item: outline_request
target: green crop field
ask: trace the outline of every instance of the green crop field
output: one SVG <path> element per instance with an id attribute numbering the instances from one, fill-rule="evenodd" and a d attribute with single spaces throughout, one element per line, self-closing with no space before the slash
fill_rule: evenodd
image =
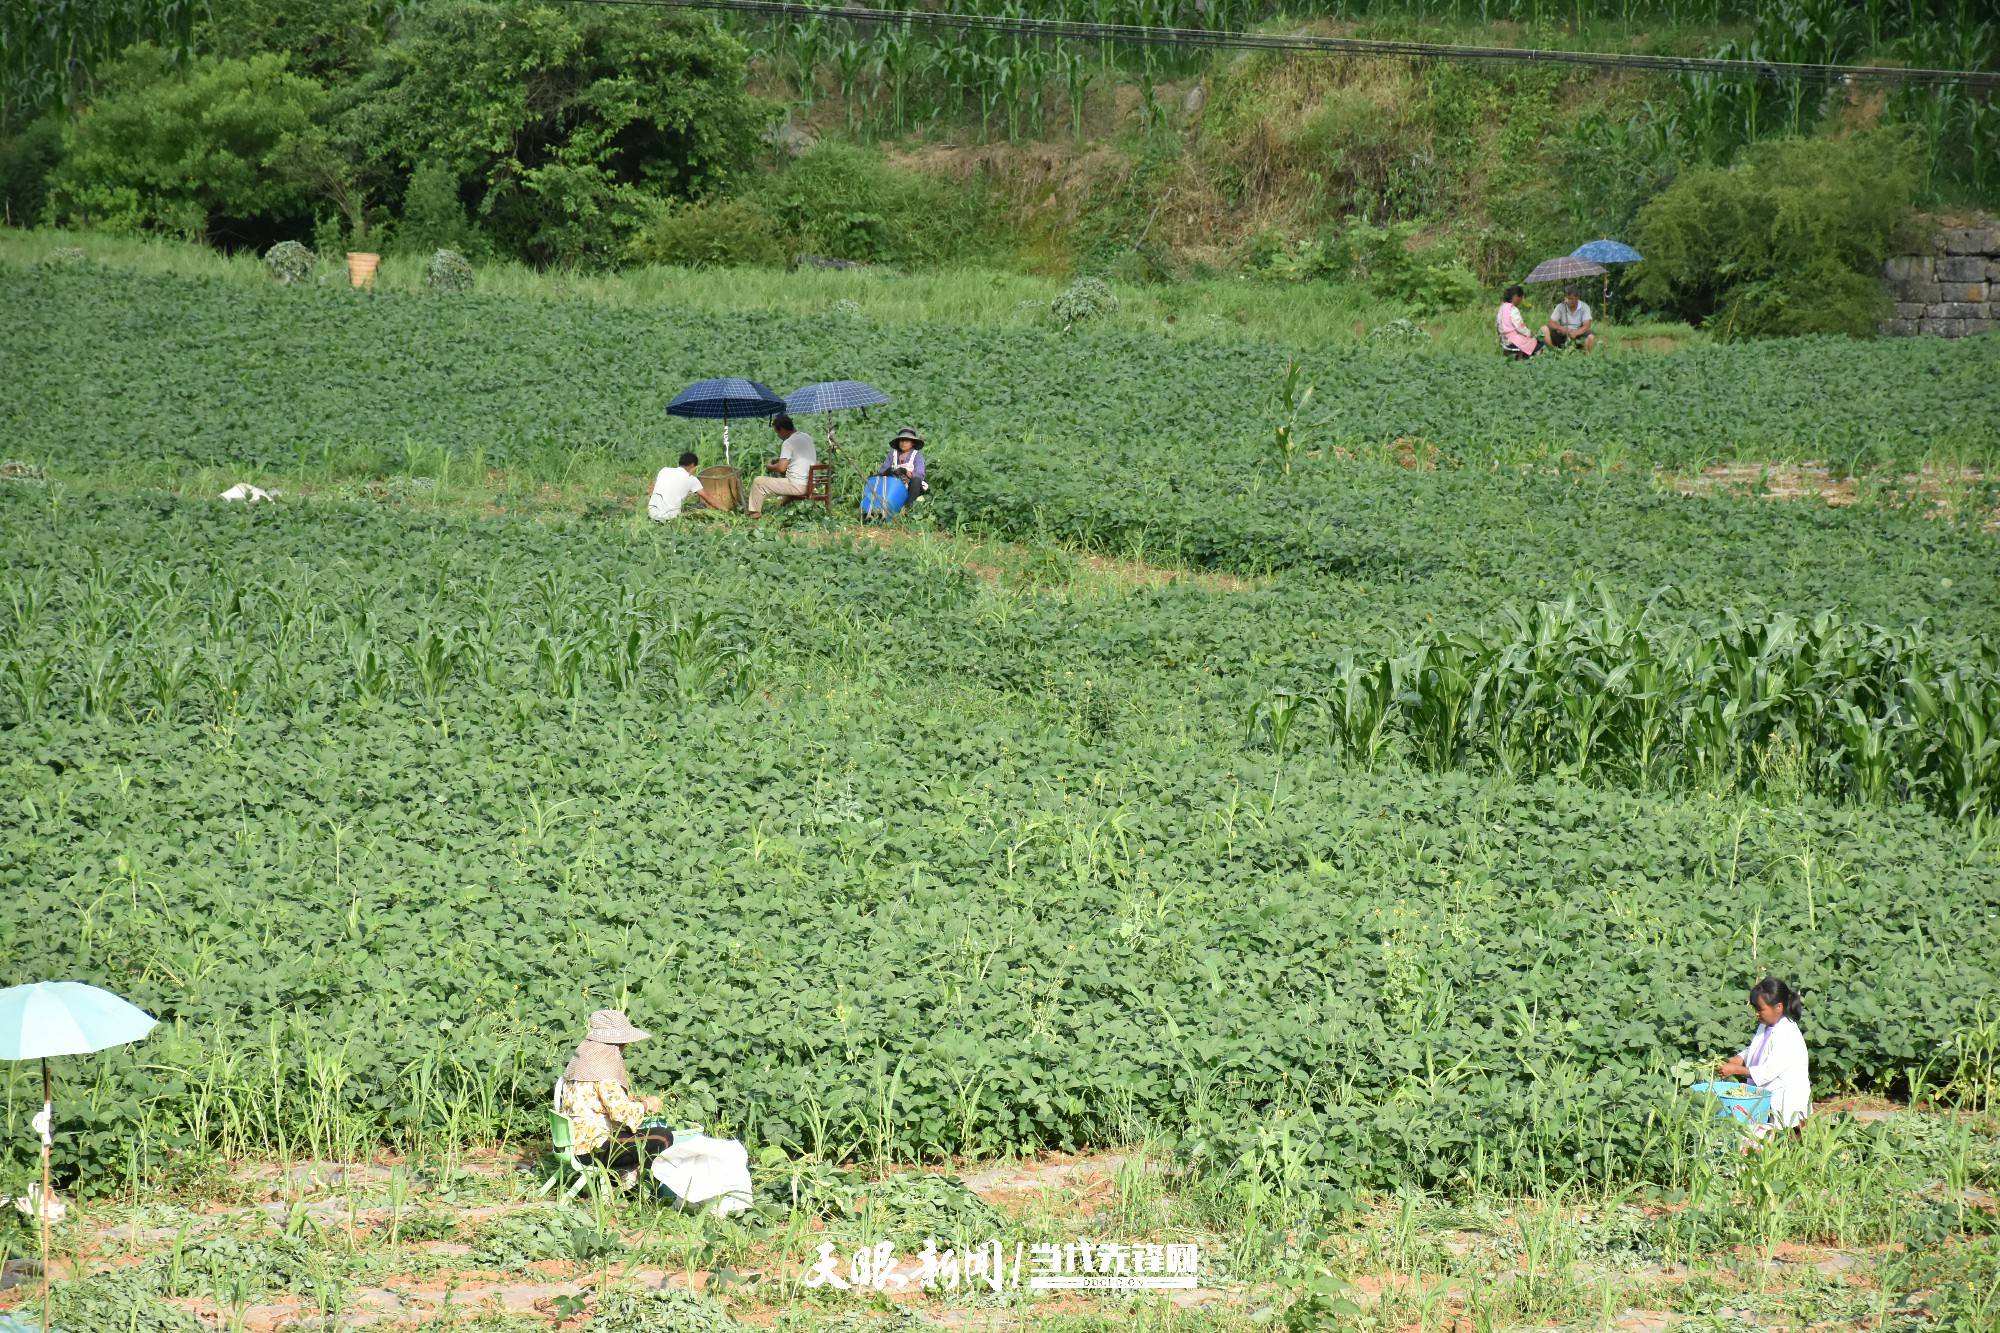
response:
<path id="1" fill-rule="evenodd" d="M 1275 1301 L 1292 1327 L 1613 1326 L 1611 1303 L 1890 1325 L 1892 1298 L 1910 1327 L 1991 1327 L 2000 1078 L 2000 556 L 1977 481 L 1941 513 L 1895 481 L 1926 462 L 1988 463 L 2000 438 L 1996 342 L 1803 340 L 1506 366 L 1493 357 L 716 313 L 504 298 L 264 289 L 116 270 L 0 268 L 0 457 L 18 464 L 0 484 L 0 974 L 93 979 L 162 1017 L 144 1045 L 64 1067 L 58 1184 L 108 1212 L 209 1198 L 246 1161 L 384 1162 L 415 1173 L 504 1146 L 533 1158 L 554 1076 L 592 1008 L 624 1008 L 658 1036 L 632 1050 L 634 1081 L 757 1153 L 760 1243 L 809 1259 L 805 1218 L 859 1239 L 998 1221 L 911 1195 L 885 1223 L 851 1194 L 890 1168 L 1141 1146 L 1164 1162 L 1176 1211 L 1121 1174 L 1115 1226 L 1202 1235 L 1247 1302 L 1231 1312 L 1108 1306 L 1101 1326 L 1244 1327 Z M 652 526 L 631 512 L 650 470 L 708 431 L 660 415 L 680 383 L 725 372 L 875 381 L 933 438 L 933 511 L 881 541 L 814 514 Z M 258 1241 L 184 1225 L 173 1256 L 67 1285 L 74 1327 L 165 1329 L 287 1290 L 328 1319 L 396 1253 L 295 1218 Z M 1744 986 L 1771 971 L 1805 987 L 1816 1094 L 1936 1104 L 1893 1128 L 1832 1119 L 1747 1166 L 1711 1138 L 1683 1086 L 1749 1035 Z M 603 1202 L 465 1235 L 486 1267 L 633 1254 L 740 1276 L 750 1242 L 718 1222 L 634 1223 Z M 1664 476 L 1722 459 L 1823 459 L 1886 481 L 1853 507 L 1679 493 Z M 1729 1265 L 1784 1242 L 1869 1248 L 1867 1289 L 1812 1289 Z M 6 1070 L 0 1194 L 20 1194 L 34 1166 L 29 1076 Z M 651 1317 L 601 1283 L 591 1329 L 722 1328 L 722 1303 Z M 1394 1291 L 1363 1307 L 1329 1274 L 1408 1271 L 1477 1282 L 1472 1298 Z M 1610 1253 L 1713 1266 L 1685 1290 L 1589 1268 Z M 511 1167 L 482 1187 L 433 1171 L 426 1209 L 537 1184 Z M 881 420 L 848 426 L 842 495 L 874 461 Z M 277 485 L 276 505 L 219 504 L 221 478 Z M 1509 1236 L 1501 1258 L 1442 1248 L 1452 1229 Z M 749 1304 L 806 1301 L 794 1274 L 746 1290 Z M 1294 417 L 1280 396 L 1291 363 L 1316 392 Z M 261 1275 L 229 1296 L 231 1254 Z"/>

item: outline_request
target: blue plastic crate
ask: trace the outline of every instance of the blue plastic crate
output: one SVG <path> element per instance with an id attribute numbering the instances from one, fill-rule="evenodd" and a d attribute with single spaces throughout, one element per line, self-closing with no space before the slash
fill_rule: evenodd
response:
<path id="1" fill-rule="evenodd" d="M 1705 1082 L 1693 1085 L 1692 1091 L 1712 1098 L 1717 1104 L 1716 1115 L 1725 1118 L 1735 1118 L 1750 1124 L 1768 1124 L 1771 1120 L 1772 1094 L 1768 1091 L 1742 1082 Z"/>

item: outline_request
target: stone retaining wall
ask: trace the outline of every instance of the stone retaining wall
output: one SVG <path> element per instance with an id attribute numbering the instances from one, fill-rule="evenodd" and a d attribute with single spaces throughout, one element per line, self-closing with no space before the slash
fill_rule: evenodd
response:
<path id="1" fill-rule="evenodd" d="M 1893 336 L 1968 336 L 2000 329 L 2000 225 L 1939 229 L 1929 253 L 1896 256 L 1886 262 L 1882 276 L 1895 304 L 1894 317 L 1881 323 L 1880 332 Z"/>

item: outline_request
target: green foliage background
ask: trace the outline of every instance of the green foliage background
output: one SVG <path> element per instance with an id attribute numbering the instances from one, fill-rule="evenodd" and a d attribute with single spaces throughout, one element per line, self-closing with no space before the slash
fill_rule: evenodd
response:
<path id="1" fill-rule="evenodd" d="M 1717 310 L 1724 329 L 1749 335 L 1825 331 L 1867 336 L 1888 307 L 1887 295 L 1873 276 L 1887 257 L 1916 240 L 1902 202 L 1913 192 L 1919 164 L 1914 144 L 1908 138 L 1882 134 L 1841 141 L 1790 141 L 1755 146 L 1732 168 L 1701 167 L 1683 176 L 1639 212 L 1633 238 L 1648 256 L 1634 284 L 1634 294 L 1656 306 L 1695 320 Z"/>

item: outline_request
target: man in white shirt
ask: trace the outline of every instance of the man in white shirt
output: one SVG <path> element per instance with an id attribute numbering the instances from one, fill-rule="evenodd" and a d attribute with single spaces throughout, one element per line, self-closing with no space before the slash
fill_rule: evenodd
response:
<path id="1" fill-rule="evenodd" d="M 797 430 L 789 415 L 780 414 L 772 418 L 772 424 L 781 444 L 781 456 L 766 463 L 767 475 L 754 479 L 750 488 L 747 503 L 747 513 L 752 519 L 760 517 L 765 501 L 772 496 L 795 498 L 806 495 L 811 467 L 817 462 L 816 445 L 811 436 Z"/>
<path id="2" fill-rule="evenodd" d="M 683 452 L 676 466 L 662 469 L 654 480 L 648 494 L 648 516 L 655 521 L 672 521 L 680 516 L 685 504 L 698 509 L 706 506 L 701 496 L 702 483 L 697 476 L 698 458 L 694 452 Z"/>
<path id="3" fill-rule="evenodd" d="M 1542 340 L 1555 350 L 1573 345 L 1587 352 L 1594 348 L 1593 318 L 1591 309 L 1587 303 L 1580 301 L 1576 287 L 1568 287 L 1552 312 L 1550 322 L 1541 329 Z"/>

